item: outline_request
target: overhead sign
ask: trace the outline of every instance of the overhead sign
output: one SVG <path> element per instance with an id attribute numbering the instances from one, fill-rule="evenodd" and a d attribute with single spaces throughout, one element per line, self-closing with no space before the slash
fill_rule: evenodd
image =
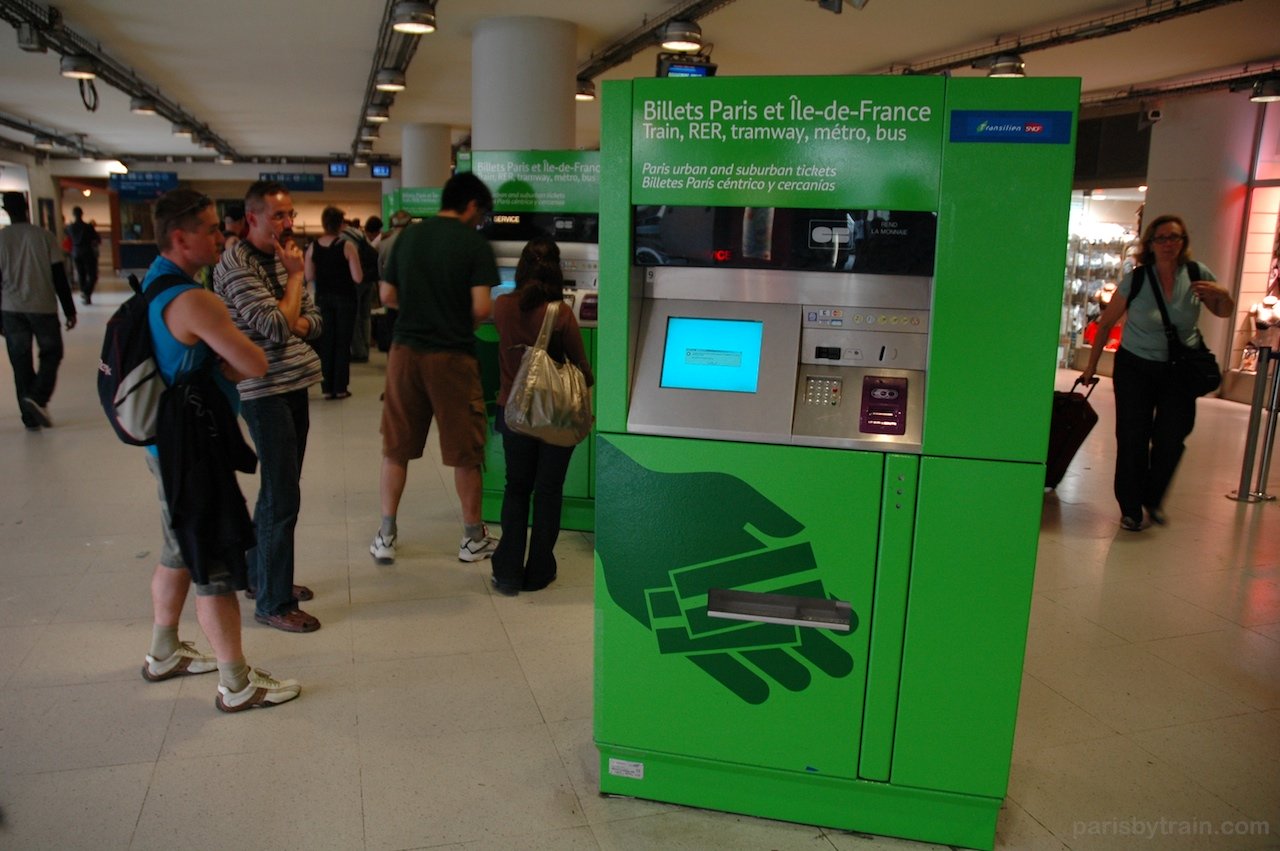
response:
<path id="1" fill-rule="evenodd" d="M 133 202 L 154 200 L 166 192 L 177 188 L 178 176 L 176 172 L 160 171 L 136 171 L 123 174 L 110 174 L 108 182 L 109 188 L 117 192 L 120 200 Z"/>
<path id="2" fill-rule="evenodd" d="M 400 189 L 398 209 L 402 209 L 414 216 L 433 216 L 440 212 L 442 189 L 438 187 L 408 187 Z"/>
<path id="3" fill-rule="evenodd" d="M 598 151 L 473 151 L 470 160 L 470 169 L 489 186 L 494 196 L 494 211 L 501 212 L 599 213 L 600 155 Z M 458 169 L 464 170 L 461 160 Z"/>
<path id="4" fill-rule="evenodd" d="M 323 175 L 314 173 L 261 172 L 258 180 L 278 182 L 291 191 L 309 191 L 320 192 L 324 190 L 324 180 Z"/>

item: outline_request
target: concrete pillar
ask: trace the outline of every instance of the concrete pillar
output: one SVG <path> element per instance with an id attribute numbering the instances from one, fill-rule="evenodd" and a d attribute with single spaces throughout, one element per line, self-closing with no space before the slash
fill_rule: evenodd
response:
<path id="1" fill-rule="evenodd" d="M 403 187 L 442 187 L 451 174 L 451 132 L 449 126 L 436 124 L 405 124 L 402 129 L 402 141 L 400 183 Z"/>
<path id="2" fill-rule="evenodd" d="M 575 147 L 576 27 L 573 23 L 538 17 L 507 17 L 480 21 L 472 38 L 472 150 L 563 150 Z"/>

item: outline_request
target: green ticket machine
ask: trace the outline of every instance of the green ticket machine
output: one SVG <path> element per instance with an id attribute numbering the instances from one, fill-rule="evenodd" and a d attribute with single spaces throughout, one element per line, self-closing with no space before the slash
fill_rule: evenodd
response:
<path id="1" fill-rule="evenodd" d="M 602 792 L 975 848 L 990 848 L 1008 778 L 1037 547 L 1074 152 L 1079 80 L 876 76 L 606 82 L 603 101 L 596 523 L 595 732 Z"/>

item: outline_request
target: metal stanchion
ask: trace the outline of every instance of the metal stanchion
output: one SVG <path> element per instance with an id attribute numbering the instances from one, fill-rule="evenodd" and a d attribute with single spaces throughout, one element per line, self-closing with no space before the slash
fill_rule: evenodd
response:
<path id="1" fill-rule="evenodd" d="M 1277 429 L 1277 416 L 1278 396 L 1280 396 L 1280 360 L 1277 359 L 1275 367 L 1272 371 L 1269 398 L 1267 403 L 1268 417 L 1265 436 L 1263 440 L 1261 457 L 1256 485 L 1250 496 L 1265 501 L 1276 500 L 1276 495 L 1267 493 L 1266 489 L 1269 475 Z"/>
<path id="2" fill-rule="evenodd" d="M 1253 494 L 1250 488 L 1250 481 L 1253 474 L 1257 440 L 1268 382 L 1271 353 L 1270 347 L 1260 347 L 1255 378 L 1254 391 L 1247 431 L 1244 458 L 1242 464 L 1240 483 L 1238 489 L 1226 495 L 1229 499 L 1245 502 L 1260 502 L 1261 498 Z"/>

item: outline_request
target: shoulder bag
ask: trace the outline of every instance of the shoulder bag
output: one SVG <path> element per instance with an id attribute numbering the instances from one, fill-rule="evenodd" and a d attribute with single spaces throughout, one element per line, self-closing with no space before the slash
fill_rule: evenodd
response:
<path id="1" fill-rule="evenodd" d="M 560 364 L 552 359 L 547 349 L 561 302 L 548 302 L 538 338 L 533 346 L 526 349 L 515 377 L 504 411 L 505 423 L 511 431 L 529 436 L 557 446 L 575 446 L 588 435 L 592 427 L 591 394 L 582 371 L 572 362 Z"/>
<path id="2" fill-rule="evenodd" d="M 1189 394 L 1195 398 L 1215 391 L 1221 384 L 1221 371 L 1214 356 L 1200 338 L 1197 347 L 1189 347 L 1182 342 L 1170 320 L 1158 280 L 1153 279 L 1151 288 L 1161 315 L 1168 344 L 1170 368 L 1176 381 Z"/>

